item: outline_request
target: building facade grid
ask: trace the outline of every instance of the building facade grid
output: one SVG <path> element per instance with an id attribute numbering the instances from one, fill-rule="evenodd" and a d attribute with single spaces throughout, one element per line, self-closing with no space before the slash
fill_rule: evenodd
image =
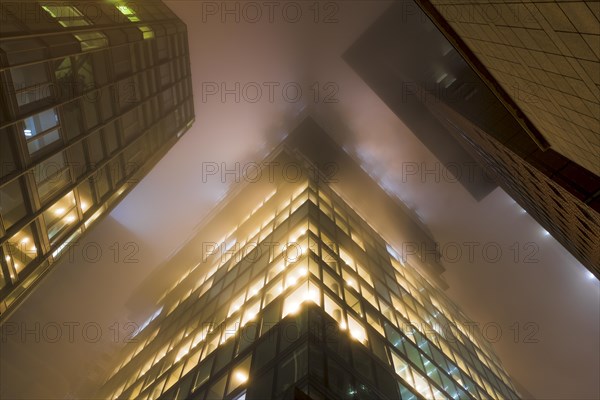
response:
<path id="1" fill-rule="evenodd" d="M 194 117 L 186 26 L 161 2 L 155 1 L 142 4 L 117 1 L 66 2 L 32 1 L 28 2 L 3 2 L 1 6 L 0 71 L 2 103 L 0 129 L 1 166 L 0 173 L 0 313 L 3 319 L 64 252 L 92 223 L 118 203 L 192 124 Z"/>
<path id="2" fill-rule="evenodd" d="M 328 186 L 308 179 L 301 183 L 279 186 L 256 210 L 221 240 L 219 250 L 191 268 L 161 299 L 156 313 L 142 330 L 106 383 L 103 395 L 113 398 L 191 398 L 195 399 L 286 398 L 295 386 L 312 398 L 387 398 L 418 399 L 472 398 L 481 399 L 518 398 L 514 388 L 490 346 L 476 329 L 468 329 L 468 319 L 440 290 L 432 285 L 405 259 L 396 252 Z M 347 339 L 357 353 L 353 371 L 360 371 L 353 381 L 342 379 L 344 371 L 320 373 L 339 364 L 314 354 L 327 354 L 321 346 L 336 346 Z M 314 318 L 325 321 L 324 332 L 333 332 L 335 340 L 325 340 L 310 327 Z M 297 366 L 291 373 L 285 365 L 291 361 Z M 385 371 L 375 377 L 364 371 Z M 283 351 L 281 347 L 294 349 L 293 354 Z M 307 308 L 315 309 L 309 318 Z M 302 382 L 305 373 L 311 375 Z"/>

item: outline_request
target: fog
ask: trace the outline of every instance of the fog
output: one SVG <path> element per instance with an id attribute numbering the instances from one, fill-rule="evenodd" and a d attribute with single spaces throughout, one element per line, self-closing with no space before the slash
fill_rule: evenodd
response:
<path id="1" fill-rule="evenodd" d="M 219 6 L 245 3 L 178 1 L 165 2 L 188 25 L 196 120 L 193 126 L 134 190 L 86 235 L 77 248 L 61 260 L 3 327 L 0 376 L 0 397 L 8 399 L 90 398 L 115 365 L 132 321 L 139 325 L 155 311 L 156 294 L 164 288 L 131 298 L 141 283 L 184 243 L 238 178 L 230 174 L 225 181 L 217 174 L 203 177 L 202 170 L 209 162 L 235 169 L 235 164 L 261 160 L 306 116 L 312 116 L 379 184 L 415 212 L 440 245 L 449 295 L 485 332 L 510 375 L 535 399 L 598 399 L 600 394 L 597 378 L 600 374 L 600 283 L 499 187 L 478 202 L 456 181 L 422 143 L 342 59 L 342 55 L 391 3 L 383 1 L 356 1 L 329 3 L 296 3 L 303 12 L 296 23 L 276 11 L 269 20 L 266 9 L 258 23 L 241 14 L 238 23 L 232 15 L 221 16 Z M 60 325 L 61 337 L 52 342 L 54 325 Z M 84 252 L 101 248 L 99 257 Z M 73 341 L 67 335 L 69 323 L 73 328 Z M 213 4 L 218 10 L 206 9 L 202 4 Z M 318 16 L 308 7 L 318 4 Z M 257 87 L 263 88 L 257 100 Z"/>

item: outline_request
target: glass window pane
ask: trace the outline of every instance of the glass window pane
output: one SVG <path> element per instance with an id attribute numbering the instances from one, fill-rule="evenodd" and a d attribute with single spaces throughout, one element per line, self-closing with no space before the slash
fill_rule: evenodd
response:
<path id="1" fill-rule="evenodd" d="M 78 219 L 78 215 L 75 206 L 75 198 L 72 190 L 43 213 L 46 224 L 48 235 L 51 245 L 54 245 L 62 235 L 68 231 L 74 225 Z"/>
<path id="2" fill-rule="evenodd" d="M 55 109 L 53 108 L 24 119 L 24 123 L 25 127 L 23 132 L 26 139 L 35 136 L 40 133 L 58 125 L 58 116 Z"/>
<path id="3" fill-rule="evenodd" d="M 241 386 L 246 384 L 249 378 L 250 371 L 250 367 L 252 359 L 251 356 L 247 356 L 245 359 L 233 367 L 231 374 L 227 391 L 227 394 L 229 394 L 234 390 Z"/>
<path id="4" fill-rule="evenodd" d="M 289 357 L 278 366 L 277 382 L 275 392 L 276 395 L 286 390 L 292 386 L 299 380 L 307 374 L 308 364 L 307 347 L 305 346 L 297 350 Z"/>
<path id="5" fill-rule="evenodd" d="M 7 229 L 26 215 L 26 209 L 20 179 L 17 179 L 0 188 L 0 215 L 2 216 L 2 220 L 4 224 L 4 228 Z"/>
<path id="6" fill-rule="evenodd" d="M 55 129 L 27 143 L 28 151 L 30 155 L 33 155 L 41 150 L 48 145 L 57 141 L 60 139 L 60 135 L 58 129 Z"/>
<path id="7" fill-rule="evenodd" d="M 44 63 L 36 63 L 38 64 L 29 65 L 15 68 L 11 68 L 10 71 L 14 86 L 16 90 L 47 82 L 48 78 Z"/>
<path id="8" fill-rule="evenodd" d="M 70 182 L 70 173 L 69 169 L 65 164 L 64 153 L 59 153 L 37 165 L 34 169 L 34 174 L 37 185 L 38 194 L 42 202 L 48 198 L 53 194 L 65 186 Z"/>
<path id="9" fill-rule="evenodd" d="M 225 376 L 213 385 L 212 385 L 208 391 L 207 395 L 206 400 L 223 400 L 227 376 L 226 374 Z"/>
<path id="10" fill-rule="evenodd" d="M 18 274 L 23 271 L 26 266 L 37 257 L 39 245 L 36 242 L 32 232 L 33 223 L 32 223 L 19 231 L 8 240 L 8 245 L 9 255 L 6 259 L 10 266 L 14 267 L 14 271 Z"/>

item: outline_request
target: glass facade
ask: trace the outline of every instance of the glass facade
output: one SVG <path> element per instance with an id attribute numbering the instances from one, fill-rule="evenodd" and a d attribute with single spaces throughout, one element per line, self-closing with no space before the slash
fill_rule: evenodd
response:
<path id="1" fill-rule="evenodd" d="M 490 345 L 446 295 L 422 273 L 417 261 L 396 251 L 328 185 L 306 173 L 302 179 L 280 182 L 257 206 L 218 241 L 202 244 L 202 255 L 159 300 L 155 314 L 136 331 L 122 358 L 103 387 L 102 397 L 118 399 L 342 399 L 516 399 L 518 395 Z M 213 217 L 217 225 L 229 216 L 225 207 Z M 234 196 L 238 199 L 254 189 L 248 187 Z M 198 251 L 198 242 L 190 244 Z"/>
<path id="2" fill-rule="evenodd" d="M 2 18 L 0 44 L 1 115 L 0 126 L 0 319 L 6 315 L 59 257 L 71 241 L 75 240 L 100 216 L 108 212 L 162 156 L 193 123 L 194 117 L 186 26 L 160 1 L 133 3 L 118 1 L 58 2 L 30 1 L 24 2 L 4 2 L 0 5 Z"/>

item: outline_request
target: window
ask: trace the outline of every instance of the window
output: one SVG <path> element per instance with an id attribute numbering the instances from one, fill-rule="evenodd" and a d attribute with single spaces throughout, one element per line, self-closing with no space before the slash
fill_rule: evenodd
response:
<path id="1" fill-rule="evenodd" d="M 251 363 L 252 359 L 251 356 L 247 356 L 244 360 L 239 363 L 232 368 L 231 376 L 230 376 L 228 388 L 226 394 L 230 394 L 234 390 L 247 383 L 249 378 L 250 368 Z"/>
<path id="2" fill-rule="evenodd" d="M 51 3 L 48 5 L 43 5 L 42 8 L 52 16 L 58 23 L 64 27 L 69 27 L 86 26 L 91 24 L 83 15 L 78 9 L 72 6 L 60 5 L 54 5 L 57 3 Z"/>
<path id="3" fill-rule="evenodd" d="M 45 63 L 39 63 L 10 69 L 13 84 L 16 96 L 18 106 L 21 107 L 27 104 L 38 101 L 51 96 L 51 85 Z"/>
<path id="4" fill-rule="evenodd" d="M 9 229 L 9 228 L 26 215 L 26 208 L 23 195 L 21 183 L 21 178 L 18 178 L 0 188 L 0 215 L 1 215 L 5 230 Z"/>
<path id="5" fill-rule="evenodd" d="M 22 229 L 8 240 L 8 249 L 9 255 L 5 257 L 5 261 L 9 264 L 9 271 L 13 274 L 13 279 L 24 270 L 24 268 L 36 258 L 38 254 L 38 247 L 33 232 L 34 222 Z"/>
<path id="6" fill-rule="evenodd" d="M 76 208 L 75 198 L 73 192 L 71 191 L 54 204 L 43 213 L 50 243 L 52 245 L 56 244 L 62 235 L 78 222 L 78 216 Z"/>
<path id="7" fill-rule="evenodd" d="M 126 2 L 120 2 L 114 6 L 122 13 L 120 14 L 124 15 L 130 22 L 139 22 L 140 18 L 136 14 L 135 10 L 127 5 L 123 4 Z M 144 39 L 149 39 L 154 38 L 154 33 L 152 29 L 148 26 L 141 26 L 137 28 L 142 32 L 142 34 Z"/>
<path id="8" fill-rule="evenodd" d="M 70 170 L 65 164 L 64 152 L 58 153 L 34 167 L 34 176 L 37 184 L 38 194 L 42 202 L 43 202 L 69 183 L 71 179 Z"/>
<path id="9" fill-rule="evenodd" d="M 41 5 L 43 9 L 62 26 L 67 28 L 92 25 L 91 21 L 86 18 L 78 9 L 72 6 L 50 4 L 48 5 Z M 108 41 L 105 35 L 100 32 L 88 32 L 84 33 L 72 34 L 80 42 L 81 50 L 83 51 L 87 51 L 108 46 Z"/>
<path id="10" fill-rule="evenodd" d="M 306 345 L 296 351 L 279 365 L 277 369 L 278 370 L 276 387 L 275 392 L 275 396 L 291 387 L 297 381 L 307 374 L 308 364 L 307 349 Z"/>

